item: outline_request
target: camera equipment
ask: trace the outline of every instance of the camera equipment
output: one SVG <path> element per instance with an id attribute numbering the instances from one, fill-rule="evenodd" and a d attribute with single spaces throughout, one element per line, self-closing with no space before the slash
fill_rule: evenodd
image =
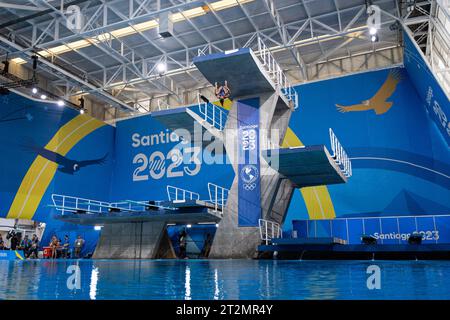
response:
<path id="1" fill-rule="evenodd" d="M 362 235 L 361 238 L 362 243 L 365 244 L 371 245 L 376 244 L 377 244 L 377 239 L 374 237 L 370 235 Z"/>
<path id="2" fill-rule="evenodd" d="M 422 235 L 420 233 L 414 232 L 408 239 L 408 243 L 411 244 L 421 244 L 422 242 Z"/>

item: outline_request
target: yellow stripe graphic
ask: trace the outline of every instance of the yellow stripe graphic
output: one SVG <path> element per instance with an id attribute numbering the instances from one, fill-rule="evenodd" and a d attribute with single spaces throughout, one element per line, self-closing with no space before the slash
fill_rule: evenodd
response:
<path id="1" fill-rule="evenodd" d="M 308 213 L 310 219 L 314 220 L 317 219 L 332 219 L 336 217 L 334 208 L 327 186 L 317 186 L 315 187 L 308 187 L 300 188 L 300 191 L 304 200 Z M 282 148 L 295 147 L 304 145 L 291 128 L 288 128 L 282 144 Z"/>
<path id="2" fill-rule="evenodd" d="M 21 184 L 8 213 L 7 218 L 11 218 L 32 219 L 42 199 L 58 168 L 57 164 L 38 155 L 30 167 Z M 56 152 L 64 156 L 83 138 L 101 126 L 106 124 L 86 115 L 79 115 L 60 128 L 53 138 L 48 142 L 45 148 L 51 151 Z"/>
<path id="3" fill-rule="evenodd" d="M 16 257 L 20 259 L 20 260 L 24 260 L 24 259 L 16 249 L 15 253 Z"/>

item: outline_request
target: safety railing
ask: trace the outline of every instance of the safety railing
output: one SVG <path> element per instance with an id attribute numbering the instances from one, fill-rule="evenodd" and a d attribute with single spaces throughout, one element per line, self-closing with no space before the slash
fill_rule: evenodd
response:
<path id="1" fill-rule="evenodd" d="M 347 154 L 339 141 L 331 128 L 329 130 L 330 140 L 332 152 L 333 152 L 332 157 L 343 173 L 346 177 L 351 177 L 352 175 L 352 169 L 351 162 L 349 159 Z"/>
<path id="2" fill-rule="evenodd" d="M 198 94 L 198 103 L 199 111 L 204 121 L 216 128 L 220 130 L 224 130 L 226 120 L 228 115 L 219 107 L 211 103 L 203 102 Z"/>
<path id="3" fill-rule="evenodd" d="M 110 207 L 110 203 L 106 202 L 88 199 L 76 197 L 57 194 L 52 194 L 51 198 L 55 209 L 60 212 L 64 215 L 66 212 L 77 213 L 104 213 L 108 212 L 108 207 Z"/>
<path id="4" fill-rule="evenodd" d="M 347 244 L 361 244 L 361 235 L 368 235 L 376 237 L 380 244 L 386 244 L 391 243 L 406 244 L 409 236 L 415 232 L 422 235 L 424 243 L 450 243 L 450 236 L 447 231 L 450 223 L 450 215 L 407 215 L 403 216 L 360 217 L 311 220 L 296 220 L 294 229 L 297 233 L 298 238 L 334 237 L 345 240 Z"/>
<path id="5" fill-rule="evenodd" d="M 222 211 L 225 206 L 228 199 L 229 189 L 220 186 L 213 183 L 208 183 L 208 190 L 210 199 L 209 200 L 213 205 L 214 203 L 215 211 Z"/>
<path id="6" fill-rule="evenodd" d="M 116 202 L 110 203 L 110 208 L 118 209 L 124 211 L 130 211 L 135 212 L 144 211 L 146 210 L 146 206 L 143 203 L 131 201 L 123 201 L 121 202 Z"/>
<path id="7" fill-rule="evenodd" d="M 263 219 L 258 220 L 260 236 L 261 240 L 265 242 L 267 246 L 271 240 L 275 238 L 280 238 L 282 237 L 282 233 L 281 228 L 279 224 L 275 222 Z"/>
<path id="8" fill-rule="evenodd" d="M 168 185 L 166 189 L 167 189 L 167 193 L 169 201 L 178 202 L 184 202 L 187 200 L 199 200 L 200 196 L 198 193 L 194 192 L 184 189 L 173 186 Z"/>
<path id="9" fill-rule="evenodd" d="M 267 46 L 265 44 L 259 36 L 258 39 L 258 51 L 263 67 L 265 68 L 269 75 L 280 88 L 281 93 L 287 98 L 290 103 L 291 101 L 295 110 L 298 106 L 298 94 L 288 80 L 285 74 L 280 66 L 277 62 Z"/>
<path id="10" fill-rule="evenodd" d="M 151 204 L 146 201 L 133 201 L 129 200 L 117 202 L 108 202 L 64 195 L 56 194 L 52 194 L 51 199 L 52 197 L 53 207 L 63 215 L 68 212 L 72 213 L 85 214 L 108 213 L 115 211 L 132 212 L 141 212 L 145 211 L 150 207 L 154 207 L 166 209 L 173 209 L 161 206 L 158 201 Z"/>

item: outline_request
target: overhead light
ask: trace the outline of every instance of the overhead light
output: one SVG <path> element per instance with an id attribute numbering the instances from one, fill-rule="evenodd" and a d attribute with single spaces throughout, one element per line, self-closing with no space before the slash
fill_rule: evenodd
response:
<path id="1" fill-rule="evenodd" d="M 82 109 L 81 108 L 79 112 L 81 113 L 79 114 L 84 114 L 85 113 L 85 109 L 83 108 Z"/>
<path id="2" fill-rule="evenodd" d="M 58 106 L 62 107 L 62 106 L 66 105 L 65 104 L 63 100 L 58 100 L 57 102 Z"/>
<path id="3" fill-rule="evenodd" d="M 378 30 L 376 28 L 372 27 L 369 29 L 370 36 L 371 35 L 375 35 L 376 34 Z"/>
<path id="4" fill-rule="evenodd" d="M 94 230 L 99 231 L 102 229 L 102 226 L 100 226 L 96 225 L 95 227 L 94 225 Z"/>
<path id="5" fill-rule="evenodd" d="M 75 41 L 44 50 L 39 51 L 38 54 L 47 58 L 53 55 L 57 55 L 90 46 L 100 42 L 109 41 L 112 37 L 119 38 L 156 28 L 159 26 L 157 19 L 153 19 L 148 21 L 121 28 L 105 33 L 103 33 L 97 36 Z M 201 6 L 179 12 L 172 14 L 171 17 L 172 22 L 175 23 L 183 21 L 207 14 L 209 11 L 202 6 Z M 256 1 L 254 0 L 228 0 L 222 0 L 209 3 L 210 7 L 215 11 L 219 11 L 251 2 Z M 26 62 L 24 59 L 16 58 L 11 60 L 18 64 L 22 64 Z"/>
<path id="6" fill-rule="evenodd" d="M 44 94 L 43 94 L 39 97 L 43 100 L 47 99 L 47 96 Z"/>
<path id="7" fill-rule="evenodd" d="M 189 224 L 188 223 L 187 228 L 191 228 L 192 226 L 193 225 Z"/>
<path id="8" fill-rule="evenodd" d="M 35 87 L 32 88 L 32 93 L 35 94 L 38 92 L 38 89 Z"/>
<path id="9" fill-rule="evenodd" d="M 215 224 L 216 228 L 220 227 L 219 226 L 219 224 Z"/>
<path id="10" fill-rule="evenodd" d="M 167 66 L 166 63 L 162 62 L 161 62 L 157 64 L 157 68 L 156 66 L 158 72 L 161 73 L 165 72 L 167 70 Z"/>
<path id="11" fill-rule="evenodd" d="M 377 42 L 378 41 L 378 37 L 376 34 L 371 36 L 371 41 L 373 42 Z"/>

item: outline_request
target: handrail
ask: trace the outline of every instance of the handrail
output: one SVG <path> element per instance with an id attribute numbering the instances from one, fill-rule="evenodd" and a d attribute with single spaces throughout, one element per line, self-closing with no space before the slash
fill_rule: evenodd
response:
<path id="1" fill-rule="evenodd" d="M 291 100 L 294 105 L 294 110 L 298 108 L 298 94 L 294 88 L 288 80 L 285 74 L 280 66 L 277 62 L 267 46 L 265 44 L 259 36 L 258 39 L 258 51 L 260 55 L 260 59 L 264 68 L 265 68 L 269 75 L 275 82 L 280 88 L 281 93 L 291 102 Z"/>
<path id="2" fill-rule="evenodd" d="M 169 201 L 178 202 L 184 202 L 187 200 L 199 200 L 200 196 L 198 193 L 194 192 L 174 186 L 168 185 L 166 188 Z"/>
<path id="3" fill-rule="evenodd" d="M 210 197 L 209 202 L 213 203 L 215 207 L 215 211 L 222 211 L 225 206 L 228 199 L 229 189 L 220 186 L 213 183 L 208 183 L 208 187 L 209 197 Z"/>
<path id="4" fill-rule="evenodd" d="M 265 244 L 268 245 L 270 241 L 274 238 L 282 238 L 282 234 L 280 224 L 279 224 L 275 222 L 263 219 L 259 219 L 258 221 L 259 227 L 260 237 L 262 241 L 265 241 Z"/>
<path id="5" fill-rule="evenodd" d="M 339 141 L 331 128 L 329 128 L 329 131 L 331 147 L 333 153 L 332 157 L 335 162 L 339 167 L 347 178 L 351 177 L 352 175 L 352 167 L 350 159 L 349 159 L 347 154 Z"/>
<path id="6" fill-rule="evenodd" d="M 150 205 L 144 201 L 132 201 L 108 202 L 64 195 L 56 194 L 52 194 L 51 196 L 54 207 L 56 211 L 60 211 L 63 215 L 68 212 L 73 213 L 83 213 L 87 214 L 108 213 L 113 209 L 119 209 L 120 211 L 133 212 L 138 212 L 147 211 L 147 207 L 151 206 L 166 209 L 170 209 L 157 204 Z"/>
<path id="7" fill-rule="evenodd" d="M 203 117 L 204 121 L 208 123 L 212 126 L 220 130 L 224 129 L 227 116 L 225 112 L 219 107 L 213 104 L 202 101 L 199 93 L 197 97 L 198 103 L 199 111 Z"/>

